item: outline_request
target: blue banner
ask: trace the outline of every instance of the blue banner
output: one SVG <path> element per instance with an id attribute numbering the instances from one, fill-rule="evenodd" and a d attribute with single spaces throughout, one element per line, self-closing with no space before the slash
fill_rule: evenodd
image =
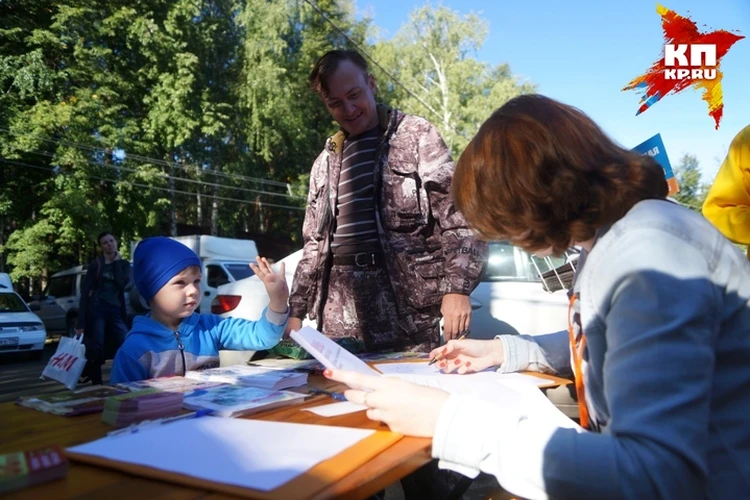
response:
<path id="1" fill-rule="evenodd" d="M 665 177 L 669 186 L 669 196 L 678 192 L 679 188 L 675 177 L 665 148 L 662 140 L 660 134 L 655 135 L 632 149 L 642 154 L 646 154 L 654 158 L 662 167 L 665 173 Z"/>

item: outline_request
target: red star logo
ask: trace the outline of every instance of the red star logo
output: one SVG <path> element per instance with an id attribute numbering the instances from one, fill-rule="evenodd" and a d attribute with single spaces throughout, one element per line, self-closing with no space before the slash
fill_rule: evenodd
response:
<path id="1" fill-rule="evenodd" d="M 723 113 L 723 95 L 721 85 L 723 74 L 719 69 L 721 60 L 735 43 L 746 37 L 723 30 L 700 33 L 695 22 L 686 17 L 681 16 L 669 9 L 657 4 L 657 11 L 662 18 L 662 26 L 666 44 L 693 46 L 697 44 L 710 45 L 716 47 L 716 65 L 711 68 L 715 70 L 715 77 L 711 79 L 686 77 L 678 78 L 667 78 L 667 70 L 674 69 L 665 65 L 665 57 L 663 52 L 661 59 L 652 64 L 648 71 L 631 81 L 622 91 L 635 90 L 642 93 L 637 116 L 670 93 L 675 94 L 689 87 L 702 90 L 702 99 L 708 103 L 708 114 L 715 120 L 715 128 L 718 129 Z M 692 69 L 708 69 L 707 67 L 697 66 Z"/>

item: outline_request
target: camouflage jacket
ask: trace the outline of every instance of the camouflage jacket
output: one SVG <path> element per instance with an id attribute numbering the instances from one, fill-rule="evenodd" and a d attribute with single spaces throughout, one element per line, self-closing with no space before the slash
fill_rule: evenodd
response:
<path id="1" fill-rule="evenodd" d="M 407 307 L 419 309 L 440 304 L 444 295 L 450 293 L 469 295 L 481 278 L 488 250 L 487 244 L 476 239 L 460 213 L 454 207 L 450 192 L 454 165 L 449 150 L 435 127 L 424 119 L 382 106 L 377 106 L 384 132 L 377 147 L 374 171 L 375 180 L 376 220 L 388 273 L 393 287 L 400 315 L 405 315 Z M 326 146 L 313 164 L 303 231 L 304 246 L 303 255 L 296 270 L 290 296 L 290 317 L 318 319 L 324 303 L 331 258 L 330 244 L 335 227 L 336 216 L 335 211 L 345 135 L 341 130 L 327 141 Z"/>

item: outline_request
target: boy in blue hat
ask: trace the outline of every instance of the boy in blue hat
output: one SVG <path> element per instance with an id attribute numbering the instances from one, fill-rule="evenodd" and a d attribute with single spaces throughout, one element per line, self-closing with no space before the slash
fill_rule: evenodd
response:
<path id="1" fill-rule="evenodd" d="M 136 317 L 124 343 L 115 356 L 110 378 L 112 384 L 173 375 L 184 375 L 187 371 L 216 366 L 219 362 L 219 350 L 267 350 L 279 342 L 287 324 L 289 290 L 286 282 L 283 262 L 279 273 L 275 273 L 265 258 L 258 258 L 257 263 L 249 265 L 264 284 L 270 300 L 258 321 L 194 313 L 201 301 L 201 261 L 193 251 L 181 243 L 166 237 L 155 237 L 142 240 L 135 249 L 133 276 L 138 292 L 150 304 L 151 314 Z"/>

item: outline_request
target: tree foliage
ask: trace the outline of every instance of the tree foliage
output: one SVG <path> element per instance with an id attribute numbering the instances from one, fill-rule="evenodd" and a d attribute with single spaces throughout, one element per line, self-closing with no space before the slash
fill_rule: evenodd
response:
<path id="1" fill-rule="evenodd" d="M 488 33 L 488 23 L 475 14 L 462 15 L 448 8 L 424 6 L 411 13 L 408 21 L 395 35 L 392 40 L 377 43 L 373 49 L 374 58 L 386 69 L 388 74 L 376 67 L 374 71 L 378 78 L 381 95 L 387 100 L 409 112 L 423 116 L 437 125 L 454 155 L 458 155 L 491 112 L 515 96 L 535 91 L 535 87 L 514 77 L 507 64 L 493 66 L 475 58 Z"/>
<path id="2" fill-rule="evenodd" d="M 705 200 L 709 186 L 701 181 L 701 173 L 698 160 L 694 155 L 685 154 L 674 169 L 674 173 L 678 183 L 679 191 L 672 197 L 685 206 L 701 214 L 703 203 Z"/>
<path id="3" fill-rule="evenodd" d="M 107 3 L 94 0 L 1 0 L 0 13 L 0 271 L 10 271 L 15 279 L 28 278 L 38 280 L 61 268 L 85 262 L 95 254 L 95 237 L 102 229 L 112 230 L 127 256 L 130 241 L 154 234 L 202 231 L 231 236 L 262 233 L 299 239 L 310 166 L 336 125 L 307 84 L 307 77 L 319 55 L 333 48 L 361 48 L 388 71 L 372 64 L 380 87 L 379 98 L 406 111 L 424 116 L 438 125 L 456 155 L 490 111 L 518 93 L 533 91 L 533 86 L 516 81 L 507 65 L 492 66 L 475 59 L 487 33 L 487 24 L 476 15 L 462 16 L 446 8 L 417 8 L 407 25 L 391 40 L 375 40 L 372 21 L 355 16 L 353 0 L 318 0 L 314 5 L 299 0 L 121 0 Z"/>

